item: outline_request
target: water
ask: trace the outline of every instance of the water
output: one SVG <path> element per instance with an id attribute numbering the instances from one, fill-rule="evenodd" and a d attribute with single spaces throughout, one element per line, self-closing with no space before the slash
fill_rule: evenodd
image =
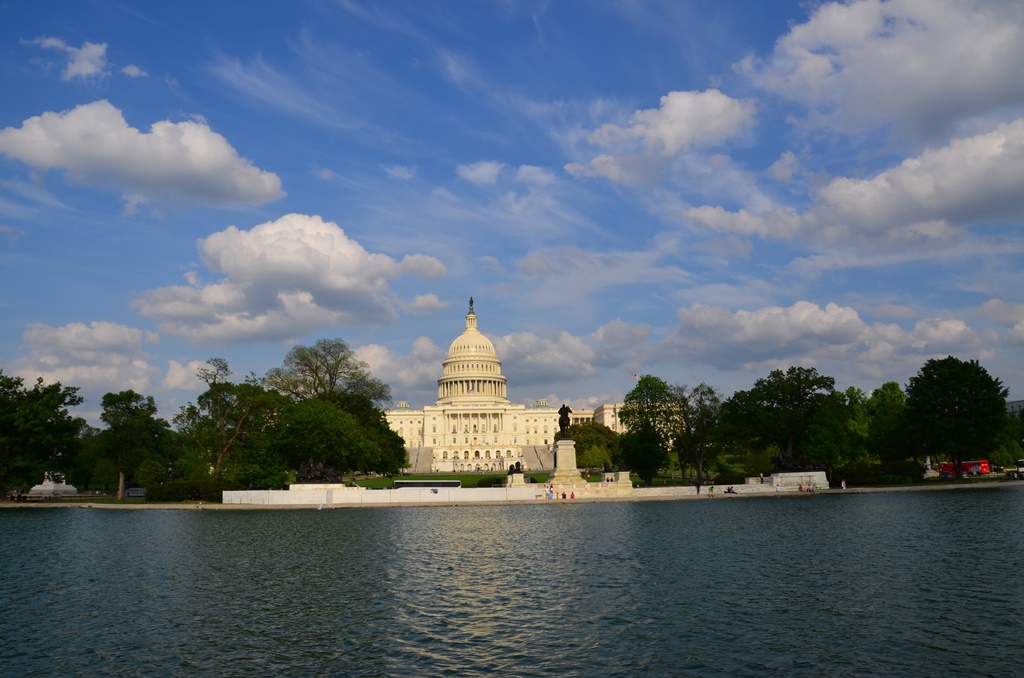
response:
<path id="1" fill-rule="evenodd" d="M 0 675 L 212 675 L 509 676 L 764 675 L 865 676 L 1024 675 L 1022 567 L 1024 559 L 1024 487 L 973 491 L 603 504 L 358 509 L 314 511 L 122 511 L 77 509 L 0 509 Z"/>

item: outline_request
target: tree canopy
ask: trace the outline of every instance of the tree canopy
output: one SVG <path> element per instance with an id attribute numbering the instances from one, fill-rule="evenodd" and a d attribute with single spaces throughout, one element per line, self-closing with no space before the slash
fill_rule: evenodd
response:
<path id="1" fill-rule="evenodd" d="M 988 455 L 997 445 L 1006 425 L 1006 398 L 1008 391 L 975 360 L 965 361 L 950 356 L 943 359 L 929 359 L 917 374 L 910 379 L 907 388 L 907 414 L 912 424 L 915 437 L 932 454 L 949 456 L 955 463 L 957 478 L 962 477 L 962 469 L 959 462 Z"/>
<path id="2" fill-rule="evenodd" d="M 785 372 L 774 370 L 767 377 L 758 379 L 751 390 L 737 392 L 726 402 L 725 415 L 734 433 L 765 448 L 773 444 L 778 445 L 782 458 L 779 462 L 784 466 L 792 462 L 808 432 L 808 426 L 814 416 L 834 391 L 834 378 L 817 373 L 817 369 L 792 366 Z"/>
<path id="3" fill-rule="evenodd" d="M 665 381 L 652 375 L 641 376 L 636 385 L 625 397 L 623 406 L 620 412 L 620 420 L 627 430 L 620 438 L 621 459 L 647 484 L 651 484 L 656 473 L 667 465 L 671 435 L 675 427 L 675 418 L 678 413 L 671 389 Z"/>
<path id="4" fill-rule="evenodd" d="M 695 468 L 698 483 L 703 482 L 704 469 L 718 447 L 722 401 L 722 393 L 704 382 L 691 390 L 683 386 L 674 387 L 675 401 L 679 408 L 678 426 L 673 441 L 673 446 L 678 456 L 680 469 L 685 471 L 686 465 L 690 464 Z"/>
<path id="5" fill-rule="evenodd" d="M 359 359 L 344 340 L 338 339 L 320 339 L 312 346 L 296 346 L 287 353 L 282 367 L 270 369 L 266 376 L 266 385 L 299 400 L 314 398 L 332 401 L 344 406 L 351 400 L 365 400 L 377 406 L 385 405 L 391 401 L 390 387 L 372 375 L 367 364 Z"/>
<path id="6" fill-rule="evenodd" d="M 40 377 L 32 387 L 26 389 L 23 378 L 5 375 L 0 369 L 0 497 L 5 496 L 9 484 L 38 484 L 43 478 L 43 474 L 52 471 L 63 471 L 70 462 L 78 443 L 78 433 L 84 425 L 83 419 L 71 416 L 67 409 L 83 403 L 76 387 L 64 387 L 59 383 L 45 384 Z"/>
<path id="7" fill-rule="evenodd" d="M 118 469 L 118 499 L 124 498 L 126 472 L 132 472 L 148 457 L 157 453 L 162 435 L 169 426 L 167 422 L 155 417 L 158 410 L 153 397 L 139 394 L 132 390 L 115 393 L 108 393 L 103 396 L 101 420 L 109 427 L 98 434 L 100 449 L 104 455 Z"/>

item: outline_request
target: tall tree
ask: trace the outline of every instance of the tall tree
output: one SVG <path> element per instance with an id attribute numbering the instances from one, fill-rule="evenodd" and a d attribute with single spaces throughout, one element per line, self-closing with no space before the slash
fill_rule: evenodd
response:
<path id="1" fill-rule="evenodd" d="M 947 455 L 954 463 L 957 479 L 962 478 L 962 461 L 988 454 L 997 445 L 1006 424 L 1006 398 L 1009 392 L 975 360 L 965 361 L 950 356 L 944 359 L 932 359 L 927 361 L 916 376 L 910 378 L 907 388 L 907 412 L 916 438 L 922 442 L 930 453 Z"/>
<path id="2" fill-rule="evenodd" d="M 140 395 L 131 389 L 117 393 L 108 393 L 103 396 L 100 419 L 109 427 L 100 433 L 100 445 L 105 454 L 118 468 L 118 499 L 124 499 L 126 473 L 132 471 L 148 457 L 155 456 L 160 444 L 161 433 L 168 428 L 167 422 L 155 417 L 158 411 L 153 397 Z"/>
<path id="3" fill-rule="evenodd" d="M 296 399 L 318 398 L 335 402 L 344 406 L 353 401 L 366 400 L 377 406 L 385 405 L 391 401 L 390 387 L 372 375 L 367 364 L 359 359 L 345 341 L 338 339 L 320 339 L 312 346 L 294 346 L 286 356 L 282 367 L 270 369 L 266 377 L 267 385 Z"/>
<path id="4" fill-rule="evenodd" d="M 678 413 L 675 400 L 668 384 L 662 379 L 649 375 L 641 376 L 636 385 L 625 397 L 623 406 L 620 412 L 620 420 L 627 430 L 620 439 L 621 458 L 647 485 L 651 484 L 656 473 L 667 465 L 672 431 L 676 428 L 674 420 Z"/>
<path id="5" fill-rule="evenodd" d="M 78 434 L 84 424 L 83 420 L 71 416 L 67 409 L 83 403 L 76 387 L 64 387 L 59 383 L 46 385 L 40 377 L 31 389 L 25 388 L 23 378 L 4 375 L 0 369 L 0 497 L 5 497 L 8 484 L 12 482 L 19 483 L 39 482 L 46 471 L 63 471 L 70 464 L 78 442 Z"/>
<path id="6" fill-rule="evenodd" d="M 720 429 L 720 422 L 723 399 L 719 391 L 706 383 L 702 383 L 690 390 L 683 386 L 674 387 L 675 400 L 679 407 L 680 416 L 677 421 L 679 425 L 673 440 L 673 446 L 678 456 L 680 468 L 685 471 L 687 462 L 692 464 L 696 470 L 697 482 L 702 484 L 704 471 L 717 446 Z"/>
<path id="7" fill-rule="evenodd" d="M 780 452 L 780 466 L 787 467 L 792 465 L 801 444 L 806 438 L 810 421 L 834 390 L 834 379 L 818 373 L 816 369 L 793 366 L 785 372 L 774 370 L 767 377 L 758 379 L 750 391 L 737 391 L 724 405 L 724 415 L 734 433 L 763 449 L 773 444 L 778 445 Z"/>
<path id="8" fill-rule="evenodd" d="M 908 432 L 906 395 L 897 381 L 888 381 L 873 391 L 867 402 L 867 407 L 870 418 L 869 430 L 866 443 L 868 452 L 884 462 L 899 462 L 905 460 L 914 453 L 914 445 Z"/>
<path id="9" fill-rule="evenodd" d="M 232 455 L 245 445 L 257 444 L 254 438 L 268 434 L 269 426 L 283 403 L 283 397 L 275 392 L 264 389 L 259 380 L 251 377 L 238 385 L 227 380 L 232 373 L 226 360 L 212 357 L 208 362 L 209 367 L 198 370 L 197 374 L 209 388 L 192 403 L 182 407 L 174 419 L 175 425 L 205 457 L 215 479 L 220 480 L 227 464 L 231 461 Z"/>

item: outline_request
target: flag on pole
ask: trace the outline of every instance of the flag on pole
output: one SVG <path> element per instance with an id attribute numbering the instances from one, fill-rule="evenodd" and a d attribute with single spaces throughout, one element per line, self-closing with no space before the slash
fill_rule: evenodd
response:
<path id="1" fill-rule="evenodd" d="M 638 375 L 639 374 L 635 373 L 632 376 L 633 381 L 638 379 Z"/>

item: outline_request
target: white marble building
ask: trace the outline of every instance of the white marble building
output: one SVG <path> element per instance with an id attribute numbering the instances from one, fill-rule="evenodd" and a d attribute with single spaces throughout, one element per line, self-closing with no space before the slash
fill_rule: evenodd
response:
<path id="1" fill-rule="evenodd" d="M 558 426 L 558 406 L 550 406 L 546 400 L 538 400 L 531 406 L 511 403 L 507 397 L 506 377 L 501 373 L 501 363 L 490 340 L 479 331 L 471 298 L 465 329 L 451 344 L 438 381 L 438 398 L 435 404 L 419 410 L 410 409 L 408 402 L 399 402 L 386 416 L 391 428 L 404 438 L 409 454 L 411 472 L 502 471 L 519 461 L 525 470 L 550 470 L 553 464 L 552 449 Z M 590 410 L 576 410 L 571 416 L 572 422 L 597 421 L 616 431 L 621 431 L 618 417 L 621 404 L 609 404 Z"/>

